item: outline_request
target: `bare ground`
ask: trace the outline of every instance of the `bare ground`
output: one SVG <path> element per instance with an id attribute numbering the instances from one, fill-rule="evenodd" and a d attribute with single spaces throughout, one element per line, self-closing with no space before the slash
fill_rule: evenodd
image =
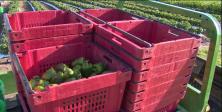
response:
<path id="1" fill-rule="evenodd" d="M 11 67 L 11 60 L 8 58 L 1 58 L 0 61 L 0 73 L 7 73 L 7 72 L 12 70 Z"/>

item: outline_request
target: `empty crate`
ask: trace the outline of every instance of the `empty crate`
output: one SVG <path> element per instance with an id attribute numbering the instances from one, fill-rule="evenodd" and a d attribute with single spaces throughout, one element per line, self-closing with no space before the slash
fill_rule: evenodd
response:
<path id="1" fill-rule="evenodd" d="M 60 36 L 73 35 L 77 34 L 90 33 L 92 30 L 92 24 L 84 18 L 78 14 L 74 12 L 57 10 L 58 11 L 45 11 L 27 12 L 23 12 L 12 14 L 7 14 L 5 17 L 6 24 L 10 41 L 18 41 L 34 39 L 41 38 L 46 38 Z"/>
<path id="2" fill-rule="evenodd" d="M 10 49 L 11 47 L 11 52 L 16 52 L 16 53 L 20 52 L 24 52 L 28 50 L 36 49 L 41 48 L 53 46 L 62 45 L 77 43 L 82 42 L 88 42 L 92 41 L 92 36 L 94 35 L 90 34 L 88 34 L 82 35 L 84 34 L 79 34 L 77 35 L 60 36 L 57 37 L 45 38 L 29 40 L 27 40 L 23 42 L 19 42 L 11 44 Z"/>
<path id="3" fill-rule="evenodd" d="M 81 16 L 82 15 L 93 22 L 95 24 L 103 24 L 107 22 L 118 21 L 128 20 L 132 20 L 141 19 L 142 17 L 137 16 L 124 11 L 118 9 L 106 8 L 101 8 L 99 9 L 85 9 L 81 11 L 80 12 Z"/>
<path id="4" fill-rule="evenodd" d="M 189 33 L 172 27 L 167 25 L 162 24 L 155 21 L 145 20 L 130 20 L 126 21 L 122 21 L 110 22 L 107 24 L 96 26 L 94 40 L 98 43 L 103 46 L 111 52 L 119 57 L 131 66 L 134 70 L 133 75 L 131 81 L 127 84 L 127 88 L 125 94 L 123 104 L 123 108 L 128 111 L 138 111 L 138 110 L 151 112 L 160 110 L 165 107 L 169 106 L 175 105 L 175 102 L 179 102 L 183 98 L 186 91 L 186 86 L 189 80 L 196 55 L 201 39 L 197 36 Z M 174 110 L 176 107 L 174 106 Z"/>
<path id="5" fill-rule="evenodd" d="M 193 35 L 183 31 L 176 29 L 167 25 L 161 24 L 157 22 L 153 21 L 145 20 L 135 20 L 133 21 L 132 21 L 111 22 L 112 26 L 105 24 L 107 25 L 101 25 L 96 27 L 96 35 L 98 35 L 104 39 L 107 40 L 116 46 L 118 46 L 123 51 L 125 51 L 135 59 L 140 60 L 149 59 L 155 57 L 150 64 L 154 65 L 158 65 L 168 63 L 172 61 L 180 60 L 180 59 L 188 57 L 192 52 L 196 52 L 198 50 L 193 48 L 198 48 L 198 47 L 200 43 L 200 38 L 194 38 L 197 37 Z M 147 69 L 148 68 L 144 68 L 140 70 Z M 176 56 L 175 52 L 178 52 Z"/>

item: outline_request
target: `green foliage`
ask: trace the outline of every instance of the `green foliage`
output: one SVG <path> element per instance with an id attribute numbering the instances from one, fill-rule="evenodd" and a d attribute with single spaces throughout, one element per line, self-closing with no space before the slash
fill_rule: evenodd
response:
<path id="1" fill-rule="evenodd" d="M 3 28 L 3 34 L 1 38 L 0 36 L 0 53 L 4 54 L 8 54 L 8 42 L 6 32 Z M 18 12 L 19 10 L 19 4 L 18 0 L 12 0 L 11 2 L 10 0 L 10 4 L 9 7 L 6 11 L 11 14 L 12 13 Z"/>
<path id="2" fill-rule="evenodd" d="M 197 34 L 202 33 L 203 29 L 203 28 L 200 27 L 200 20 L 184 16 L 177 14 L 170 13 L 165 11 L 159 10 L 153 7 L 147 6 L 140 3 L 138 3 L 134 1 L 127 1 L 124 3 L 123 10 L 140 16 L 142 16 L 148 18 L 148 19 L 157 20 L 163 23 L 164 23 L 186 30 Z M 104 7 L 116 8 L 118 2 L 116 1 L 99 1 L 93 0 L 95 1 L 75 1 L 75 3 L 67 2 L 68 3 L 72 5 L 78 5 L 79 7 L 86 8 L 95 8 L 95 6 Z M 66 1 L 68 0 L 63 0 Z M 196 27 L 191 27 L 194 26 Z M 83 4 L 84 3 L 86 4 Z M 80 4 L 82 5 L 79 5 Z M 179 21 L 181 22 L 178 22 Z"/>
<path id="3" fill-rule="evenodd" d="M 61 9 L 64 10 L 70 10 L 74 12 L 77 12 L 79 10 L 75 8 L 70 6 L 71 5 L 67 5 L 59 1 L 49 0 L 44 0 L 46 1 Z"/>
<path id="4" fill-rule="evenodd" d="M 204 12 L 206 12 L 216 14 L 221 14 L 221 1 L 219 0 L 218 1 L 212 0 L 194 0 L 196 1 L 192 0 L 161 0 L 161 1 L 172 4 L 184 7 L 186 7 L 190 8 Z"/>
<path id="5" fill-rule="evenodd" d="M 31 1 L 31 2 L 33 6 L 33 8 L 34 6 L 37 11 L 44 10 L 48 10 L 48 8 L 38 1 Z"/>
<path id="6" fill-rule="evenodd" d="M 218 1 L 214 0 L 215 1 L 211 0 L 213 1 L 207 0 L 209 1 L 203 0 L 195 0 L 197 1 L 189 0 L 184 0 L 186 1 L 182 0 L 160 0 L 162 1 L 170 4 L 177 5 L 183 7 L 189 8 L 200 11 L 212 14 L 215 18 L 217 18 L 218 21 L 221 22 L 221 1 L 219 0 Z"/>
<path id="7" fill-rule="evenodd" d="M 90 77 L 90 76 L 103 73 L 105 70 L 105 65 L 101 63 L 93 64 L 91 63 L 87 60 L 83 58 L 80 58 L 78 59 L 73 62 L 72 61 L 73 70 L 75 70 L 80 71 L 80 72 L 83 78 L 84 77 Z"/>
<path id="8" fill-rule="evenodd" d="M 5 101 L 1 100 L 0 101 L 0 112 L 6 112 L 6 105 Z"/>
<path id="9" fill-rule="evenodd" d="M 4 95 L 5 89 L 4 91 L 5 87 L 4 89 L 4 84 L 2 80 L 0 80 L 0 100 L 4 100 Z"/>
<path id="10" fill-rule="evenodd" d="M 198 53 L 198 57 L 199 57 L 206 60 L 209 48 L 208 46 L 201 46 L 199 49 Z M 222 51 L 220 46 L 219 50 L 217 60 L 216 62 L 218 66 L 222 66 L 221 63 L 222 65 L 222 54 L 221 53 Z"/>
<path id="11" fill-rule="evenodd" d="M 42 76 L 42 77 L 44 80 L 48 80 L 49 81 L 53 79 L 51 78 L 57 74 L 54 68 L 52 67 L 46 71 Z"/>
<path id="12" fill-rule="evenodd" d="M 3 34 L 1 38 L 0 36 L 0 53 L 4 54 L 8 54 L 8 41 L 7 36 L 5 30 L 3 30 Z"/>
<path id="13" fill-rule="evenodd" d="M 93 64 L 89 62 L 90 61 L 85 59 L 85 58 L 81 58 L 74 60 L 71 64 L 71 66 L 69 66 L 65 64 L 62 63 L 48 69 L 41 77 L 37 75 L 32 78 L 29 82 L 30 85 L 33 90 L 38 91 L 43 91 L 50 85 L 58 84 L 69 81 L 77 80 L 83 78 L 87 78 L 91 76 L 97 75 L 102 73 L 106 70 L 106 66 L 104 64 L 100 63 Z M 72 67 L 72 69 L 70 68 L 68 67 Z"/>
<path id="14" fill-rule="evenodd" d="M 10 0 L 9 10 L 8 8 L 8 13 L 11 13 L 9 14 L 14 13 L 19 11 L 19 1 L 17 0 L 12 0 L 11 2 Z"/>
<path id="15" fill-rule="evenodd" d="M 94 5 L 83 3 L 86 1 L 77 1 L 65 0 L 61 0 L 61 1 L 71 5 L 74 5 L 78 7 L 85 8 L 99 8 L 99 7 Z"/>

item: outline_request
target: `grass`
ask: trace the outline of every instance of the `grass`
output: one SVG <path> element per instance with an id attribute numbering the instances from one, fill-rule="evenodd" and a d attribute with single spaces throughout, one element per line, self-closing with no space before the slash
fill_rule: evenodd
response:
<path id="1" fill-rule="evenodd" d="M 206 60 L 207 58 L 207 57 L 209 46 L 201 46 L 199 49 L 198 53 L 198 57 L 199 57 Z M 220 46 L 219 51 L 216 63 L 218 64 L 216 65 L 221 67 L 222 66 L 221 62 L 222 63 L 221 59 L 222 61 L 222 57 L 221 54 L 222 56 L 221 52 L 221 48 Z"/>
<path id="2" fill-rule="evenodd" d="M 16 86 L 16 84 L 14 76 L 12 72 L 13 71 L 10 71 L 6 73 L 4 73 L 0 71 L 0 79 L 3 81 L 5 89 L 5 94 L 8 94 L 13 93 L 17 91 Z"/>

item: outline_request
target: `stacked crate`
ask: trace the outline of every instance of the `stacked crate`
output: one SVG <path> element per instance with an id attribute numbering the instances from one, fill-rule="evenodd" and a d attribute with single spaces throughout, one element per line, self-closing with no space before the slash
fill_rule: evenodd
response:
<path id="1" fill-rule="evenodd" d="M 64 111 L 62 112 L 79 111 L 104 111 L 109 112 L 118 111 L 120 108 L 123 95 L 126 83 L 131 77 L 131 71 L 129 67 L 117 58 L 105 50 L 100 46 L 92 42 L 92 32 L 93 24 L 83 17 L 76 13 L 68 11 L 62 11 L 58 10 L 56 11 L 48 11 L 26 12 L 5 15 L 5 20 L 6 22 L 9 40 L 10 55 L 12 59 L 12 65 L 13 71 L 16 77 L 17 87 L 19 95 L 19 99 L 21 100 L 23 109 L 26 112 L 30 111 L 35 112 L 57 112 Z M 39 92 L 32 90 L 29 84 L 29 81 L 33 76 L 43 74 L 48 69 L 60 63 L 70 64 L 75 59 L 80 58 L 81 57 L 88 59 L 92 62 L 101 62 L 107 65 L 111 71 L 100 75 L 82 79 L 75 81 L 66 82 L 55 86 L 50 86 L 44 91 Z"/>
<path id="2" fill-rule="evenodd" d="M 9 44 L 9 51 L 12 59 L 12 70 L 15 75 L 16 79 L 16 84 L 19 98 L 22 103 L 22 108 L 23 106 L 24 111 L 27 111 L 27 102 L 23 99 L 25 99 L 25 91 L 23 88 L 22 82 L 19 77 L 18 72 L 15 67 L 15 59 L 12 58 L 12 55 L 15 54 L 18 56 L 21 61 L 22 66 L 29 64 L 24 63 L 27 59 L 24 58 L 25 54 L 30 50 L 59 45 L 70 44 L 73 42 L 85 42 L 90 40 L 92 36 L 91 31 L 92 33 L 92 23 L 85 21 L 82 17 L 75 13 L 70 12 L 58 11 L 39 11 L 37 12 L 23 12 L 12 14 L 5 14 L 4 17 L 8 36 Z M 26 66 L 22 69 L 28 69 Z M 81 28 L 81 30 L 78 29 Z"/>
<path id="3" fill-rule="evenodd" d="M 197 49 L 200 43 L 200 40 L 193 37 L 194 36 L 185 32 L 176 30 L 172 27 L 155 22 L 146 20 L 138 20 L 136 21 L 115 22 L 109 23 L 122 30 L 117 31 L 118 30 L 107 25 L 97 27 L 96 30 L 97 37 L 95 37 L 96 42 L 100 43 L 107 48 L 112 52 L 120 56 L 125 61 L 135 69 L 131 82 L 128 83 L 128 87 L 126 92 L 125 99 L 122 107 L 128 111 L 159 111 L 166 108 L 176 104 L 182 99 L 184 95 L 186 90 L 186 86 L 189 80 L 191 73 L 194 60 L 196 55 Z M 127 33 L 123 33 L 122 31 L 123 30 L 137 37 L 147 41 L 151 43 L 151 46 L 147 47 L 132 39 Z M 123 49 L 121 51 L 117 49 Z M 114 47 L 119 46 L 121 47 Z"/>
<path id="4" fill-rule="evenodd" d="M 117 9 L 87 9 L 80 11 L 80 15 L 76 13 L 64 11 L 52 11 L 32 12 L 18 13 L 10 15 L 6 15 L 6 20 L 10 45 L 10 54 L 12 58 L 13 66 L 13 70 L 16 75 L 16 78 L 18 91 L 27 102 L 32 111 L 70 111 L 104 111 L 108 112 L 119 111 L 120 105 L 122 101 L 122 110 L 132 112 L 166 112 L 174 111 L 178 103 L 184 96 L 186 91 L 186 87 L 190 77 L 193 65 L 200 42 L 200 37 L 158 22 L 145 19 Z M 81 56 L 90 58 L 93 60 L 102 60 L 110 64 L 110 67 L 118 71 L 113 73 L 113 75 L 107 74 L 101 77 L 85 79 L 83 82 L 79 81 L 65 84 L 60 87 L 52 87 L 46 92 L 34 94 L 27 81 L 35 75 L 42 73 L 50 67 L 62 62 L 68 62 L 73 59 Z M 122 100 L 123 93 L 125 86 L 125 82 L 129 80 L 127 87 L 124 93 L 124 99 Z M 130 72 L 129 68 L 133 68 L 133 74 L 130 81 Z M 126 66 L 121 62 L 123 61 L 131 67 Z M 118 56 L 121 60 L 115 60 Z"/>
<path id="5" fill-rule="evenodd" d="M 104 13 L 107 9 L 94 10 L 90 9 L 85 9 L 87 10 L 83 10 L 82 14 L 88 17 L 96 25 L 95 30 L 94 41 L 98 43 L 107 49 L 111 52 L 119 57 L 132 67 L 134 70 L 132 78 L 130 82 L 128 82 L 123 101 L 122 107 L 125 111 L 136 112 L 154 112 L 171 111 L 175 110 L 178 103 L 184 96 L 186 91 L 186 87 L 190 77 L 197 50 L 200 43 L 200 39 L 198 36 L 190 34 L 187 32 L 174 28 L 170 26 L 159 23 L 155 21 L 134 19 L 120 19 L 122 14 L 121 15 Z M 114 17 L 109 15 L 116 15 Z"/>
<path id="6" fill-rule="evenodd" d="M 47 47 L 59 45 L 69 44 L 73 42 L 83 42 L 90 41 L 92 36 L 91 31 L 92 33 L 92 25 L 91 23 L 87 21 L 76 13 L 60 11 L 40 11 L 36 12 L 23 12 L 12 14 L 5 14 L 4 17 L 5 20 L 8 37 L 9 43 L 9 49 L 10 55 L 14 54 L 15 53 L 19 56 L 20 60 L 25 60 L 23 61 L 27 60 L 23 58 L 23 54 L 24 54 L 29 50 L 37 49 Z M 25 94 L 22 88 L 21 80 L 17 80 L 19 79 L 18 75 L 15 75 L 16 79 L 18 92 L 24 95 Z M 17 73 L 15 69 L 14 63 L 12 63 L 12 69 L 14 74 L 18 74 Z M 24 65 L 25 63 L 20 63 Z M 12 61 L 14 62 L 13 59 L 12 57 Z"/>
<path id="7" fill-rule="evenodd" d="M 88 41 L 91 39 L 92 33 L 92 24 L 84 18 L 82 17 L 78 14 L 73 12 L 65 11 L 40 11 L 36 12 L 24 12 L 6 15 L 5 16 L 6 23 L 6 27 L 8 31 L 8 35 L 11 49 L 10 47 L 11 52 L 24 52 L 28 50 L 33 49 L 42 48 L 57 45 L 69 44 L 75 42 L 79 42 Z"/>

